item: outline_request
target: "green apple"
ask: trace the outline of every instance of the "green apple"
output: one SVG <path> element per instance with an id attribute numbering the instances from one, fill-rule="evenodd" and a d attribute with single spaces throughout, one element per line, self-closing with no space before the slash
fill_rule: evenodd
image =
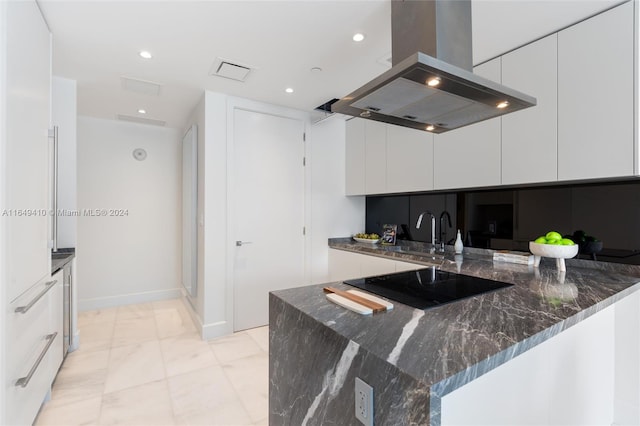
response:
<path id="1" fill-rule="evenodd" d="M 561 240 L 562 239 L 555 239 L 553 240 L 547 240 L 547 244 L 550 245 L 562 245 Z"/>
<path id="2" fill-rule="evenodd" d="M 560 243 L 563 245 L 573 245 L 575 244 L 572 240 L 567 238 L 564 238 L 560 240 Z"/>
<path id="3" fill-rule="evenodd" d="M 539 237 L 534 241 L 534 242 L 538 244 L 546 244 L 547 241 L 545 237 L 543 236 Z"/>
<path id="4" fill-rule="evenodd" d="M 561 240 L 562 239 L 562 235 L 560 233 L 553 231 L 551 231 L 547 233 L 545 237 L 546 237 L 547 241 Z"/>

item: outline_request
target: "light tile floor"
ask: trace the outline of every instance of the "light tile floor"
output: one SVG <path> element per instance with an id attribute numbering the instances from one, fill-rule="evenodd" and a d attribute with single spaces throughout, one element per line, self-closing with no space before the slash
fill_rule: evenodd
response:
<path id="1" fill-rule="evenodd" d="M 79 313 L 78 324 L 81 337 L 81 348 L 68 355 L 54 383 L 51 401 L 43 407 L 36 421 L 36 426 L 109 425 L 153 426 L 160 425 L 221 425 L 268 425 L 268 326 L 252 329 L 207 342 L 200 339 L 186 309 L 180 299 Z"/>

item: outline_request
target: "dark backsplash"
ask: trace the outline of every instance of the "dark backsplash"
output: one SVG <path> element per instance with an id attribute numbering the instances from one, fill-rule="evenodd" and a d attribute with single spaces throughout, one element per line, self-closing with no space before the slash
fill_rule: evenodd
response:
<path id="1" fill-rule="evenodd" d="M 440 229 L 440 216 L 445 210 L 451 215 L 452 229 L 445 225 L 447 243 L 455 239 L 456 229 L 460 229 L 467 246 L 483 248 L 520 250 L 528 252 L 528 242 L 553 229 L 565 235 L 581 230 L 603 242 L 604 249 L 596 255 L 598 259 L 611 262 L 640 264 L 640 181 L 625 182 L 563 186 L 540 187 L 427 194 L 410 194 L 387 196 L 368 196 L 366 200 L 366 232 L 381 232 L 382 224 L 398 224 L 398 239 L 430 242 L 430 223 L 427 215 L 419 231 L 415 226 L 419 213 L 429 210 L 436 216 L 438 242 Z M 580 255 L 584 259 L 590 256 Z"/>

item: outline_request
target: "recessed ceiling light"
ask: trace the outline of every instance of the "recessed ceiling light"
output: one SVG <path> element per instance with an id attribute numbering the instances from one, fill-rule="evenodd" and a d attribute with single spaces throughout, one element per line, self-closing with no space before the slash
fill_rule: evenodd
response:
<path id="1" fill-rule="evenodd" d="M 139 54 L 142 58 L 147 59 L 151 59 L 152 57 L 151 53 L 147 51 L 140 51 Z"/>
<path id="2" fill-rule="evenodd" d="M 138 113 L 142 114 L 146 114 L 146 110 L 144 109 L 138 109 Z"/>
<path id="3" fill-rule="evenodd" d="M 497 104 L 497 108 L 502 109 L 503 109 L 509 106 L 509 102 L 507 101 L 503 101 Z"/>
<path id="4" fill-rule="evenodd" d="M 432 77 L 427 81 L 427 85 L 431 87 L 435 87 L 439 85 L 441 81 L 440 78 L 436 77 Z"/>
<path id="5" fill-rule="evenodd" d="M 432 131 L 436 128 L 432 125 L 428 125 L 426 128 L 426 130 L 431 132 Z"/>
<path id="6" fill-rule="evenodd" d="M 287 93 L 293 93 L 294 91 L 294 89 L 292 88 L 286 88 L 285 91 Z"/>
<path id="7" fill-rule="evenodd" d="M 311 72 L 317 73 L 322 71 L 322 68 L 318 67 L 313 67 L 312 69 L 311 67 Z"/>
<path id="8" fill-rule="evenodd" d="M 364 110 L 366 111 L 362 111 L 360 114 L 361 117 L 366 118 L 370 117 L 371 115 L 370 111 Z"/>
<path id="9" fill-rule="evenodd" d="M 353 41 L 358 42 L 363 41 L 365 37 L 364 34 L 360 33 L 357 33 L 352 36 Z"/>

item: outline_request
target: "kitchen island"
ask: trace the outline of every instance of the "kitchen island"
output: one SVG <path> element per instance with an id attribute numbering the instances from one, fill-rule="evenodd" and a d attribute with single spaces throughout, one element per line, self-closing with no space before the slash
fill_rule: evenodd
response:
<path id="1" fill-rule="evenodd" d="M 376 425 L 498 424 L 515 424 L 519 412 L 524 415 L 528 406 L 541 417 L 529 419 L 530 424 L 585 424 L 605 421 L 632 424 L 638 418 L 638 297 L 640 270 L 633 266 L 569 260 L 566 274 L 559 274 L 551 262 L 543 262 L 540 268 L 523 265 L 493 263 L 489 253 L 469 249 L 457 263 L 451 252 L 440 260 L 426 253 L 422 258 L 417 247 L 402 251 L 352 243 L 346 240 L 330 240 L 331 248 L 420 263 L 444 270 L 515 284 L 510 287 L 426 310 L 420 310 L 396 303 L 393 310 L 371 316 L 362 316 L 327 301 L 320 284 L 270 293 L 270 424 L 295 425 L 358 425 L 354 412 L 354 381 L 357 376 L 374 388 L 374 417 Z M 501 414 L 481 407 L 500 406 L 499 391 L 505 389 L 512 398 Z M 554 395 L 554 387 L 568 388 L 571 393 L 550 400 L 539 395 Z M 534 369 L 532 383 L 520 381 Z M 562 407 L 563 413 L 548 418 L 558 405 Z M 351 287 L 333 282 L 334 287 L 346 290 Z M 564 368 L 561 381 L 557 376 L 557 368 Z M 495 376 L 495 383 L 478 380 Z M 478 403 L 478 394 L 488 399 Z M 503 370 L 513 364 L 516 370 Z M 582 413 L 571 406 L 583 407 Z"/>

